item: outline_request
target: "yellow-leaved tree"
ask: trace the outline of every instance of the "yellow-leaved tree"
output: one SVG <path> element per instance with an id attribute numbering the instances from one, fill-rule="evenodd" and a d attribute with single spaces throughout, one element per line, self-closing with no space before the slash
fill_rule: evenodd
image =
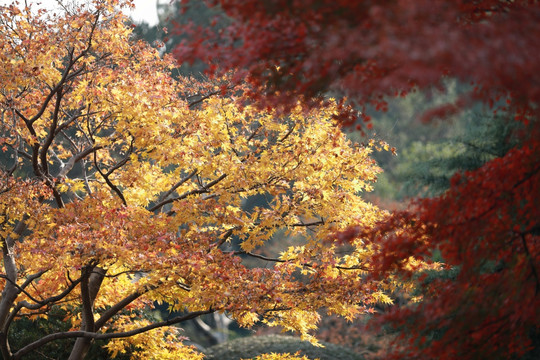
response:
<path id="1" fill-rule="evenodd" d="M 352 319 L 377 301 L 387 301 L 384 284 L 366 281 L 370 251 L 360 240 L 344 245 L 333 234 L 354 224 L 370 225 L 383 215 L 380 210 L 360 198 L 362 191 L 369 191 L 379 169 L 369 156 L 374 144 L 351 144 L 332 119 L 336 112 L 333 107 L 309 112 L 300 109 L 285 116 L 236 105 L 243 88 L 228 88 L 226 79 L 217 85 L 172 77 L 177 64 L 146 44 L 132 40 L 129 25 L 118 9 L 131 3 L 123 0 L 90 0 L 81 5 L 67 4 L 54 13 L 15 5 L 0 6 L 0 161 L 0 238 L 3 257 L 0 272 L 0 348 L 4 360 L 18 359 L 56 341 L 72 339 L 71 360 L 84 358 L 94 340 L 106 340 L 111 356 L 129 350 L 136 359 L 195 359 L 203 357 L 190 347 L 183 345 L 175 324 L 209 313 L 223 312 L 247 328 L 259 322 L 292 330 L 313 341 L 308 332 L 316 327 L 320 309 Z M 18 319 L 45 319 L 54 307 L 66 312 L 72 330 L 53 332 L 18 348 L 12 348 L 10 328 Z M 177 315 L 156 322 L 141 314 L 159 303 L 167 303 Z M 264 246 L 278 233 L 280 237 L 295 237 L 298 243 L 272 255 Z M 256 196 L 266 198 L 261 206 L 242 206 Z M 256 259 L 258 266 L 248 266 L 245 259 Z"/>

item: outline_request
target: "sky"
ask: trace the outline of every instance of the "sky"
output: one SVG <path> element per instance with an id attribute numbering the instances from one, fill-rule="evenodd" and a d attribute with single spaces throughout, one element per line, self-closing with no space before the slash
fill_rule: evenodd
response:
<path id="1" fill-rule="evenodd" d="M 156 8 L 156 4 L 157 0 L 134 0 L 136 8 L 131 12 L 127 14 L 133 18 L 136 23 L 146 22 L 150 25 L 155 25 L 158 21 L 157 13 Z M 51 7 L 56 4 L 56 0 L 28 0 L 34 3 L 40 2 L 46 7 Z M 12 0 L 0 0 L 0 4 L 7 4 L 12 2 Z"/>
<path id="2" fill-rule="evenodd" d="M 142 21 L 146 22 L 150 25 L 155 25 L 158 21 L 156 9 L 156 0 L 134 0 L 136 8 L 130 15 L 137 23 Z"/>

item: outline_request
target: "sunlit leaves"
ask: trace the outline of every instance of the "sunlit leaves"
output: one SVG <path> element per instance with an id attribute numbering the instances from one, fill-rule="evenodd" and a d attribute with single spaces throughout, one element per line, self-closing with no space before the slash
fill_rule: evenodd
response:
<path id="1" fill-rule="evenodd" d="M 270 353 L 266 353 L 268 354 L 263 354 L 256 357 L 251 360 L 311 360 L 306 356 L 302 356 L 301 357 L 299 353 L 293 354 L 286 354 Z M 311 359 L 314 360 L 318 360 L 316 359 Z"/>
<path id="2" fill-rule="evenodd" d="M 247 102 L 240 106 L 236 97 L 251 90 L 245 85 L 230 86 L 229 75 L 213 83 L 173 77 L 174 62 L 143 43 L 132 41 L 124 18 L 114 7 L 128 2 L 99 0 L 55 14 L 20 12 L 13 6 L 0 15 L 1 57 L 9 60 L 0 71 L 0 79 L 10 85 L 0 90 L 3 154 L 17 165 L 2 173 L 1 214 L 1 237 L 10 245 L 4 251 L 5 288 L 10 288 L 14 296 L 0 299 L 0 311 L 8 316 L 46 317 L 51 304 L 65 309 L 73 330 L 86 331 L 85 335 L 105 339 L 113 333 L 129 333 L 106 344 L 112 355 L 131 350 L 136 358 L 196 358 L 191 348 L 184 347 L 170 323 L 164 322 L 151 332 L 137 333 L 154 324 L 140 315 L 157 303 L 167 303 L 172 311 L 196 315 L 217 310 L 237 320 L 241 326 L 250 327 L 261 321 L 299 333 L 302 337 L 316 343 L 310 333 L 317 327 L 319 308 L 351 319 L 365 312 L 370 303 L 389 301 L 382 292 L 393 287 L 365 279 L 370 248 L 359 241 L 344 245 L 331 235 L 354 224 L 369 226 L 386 214 L 361 198 L 381 171 L 369 156 L 378 144 L 361 145 L 350 142 L 335 121 L 339 106 L 331 100 L 323 109 L 308 111 L 297 105 L 287 114 L 271 109 L 261 111 Z M 298 244 L 287 249 L 287 239 L 293 239 Z M 248 202 L 258 198 L 265 200 L 248 207 Z"/>

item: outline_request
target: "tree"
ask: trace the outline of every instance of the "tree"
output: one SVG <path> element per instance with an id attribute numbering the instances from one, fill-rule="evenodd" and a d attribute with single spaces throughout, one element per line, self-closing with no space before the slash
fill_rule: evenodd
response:
<path id="1" fill-rule="evenodd" d="M 405 349 L 407 356 L 413 358 L 429 358 L 442 355 L 448 358 L 483 358 L 487 356 L 504 359 L 527 351 L 537 330 L 540 284 L 538 274 L 538 212 L 536 205 L 539 193 L 538 168 L 539 147 L 530 147 L 530 143 L 522 147 L 514 148 L 505 155 L 488 162 L 477 170 L 455 175 L 449 190 L 437 198 L 420 200 L 416 203 L 417 211 L 397 213 L 364 235 L 367 243 L 376 242 L 381 252 L 375 256 L 374 273 L 385 274 L 397 272 L 406 278 L 412 276 L 411 269 L 403 268 L 402 261 L 412 255 L 423 260 L 439 256 L 453 275 L 428 278 L 429 273 L 421 274 L 420 279 L 425 299 L 420 305 L 396 311 L 385 317 L 409 332 L 406 340 L 413 339 Z M 400 349 L 399 358 L 405 357 Z M 490 306 L 484 305 L 489 298 Z"/>
<path id="2" fill-rule="evenodd" d="M 508 120 L 505 116 L 473 116 L 464 119 L 458 126 L 459 130 L 454 130 L 454 135 L 444 140 L 426 142 L 414 141 L 403 152 L 403 161 L 396 168 L 397 177 L 404 186 L 403 192 L 411 196 L 430 197 L 444 193 L 450 186 L 452 176 L 459 172 L 476 170 L 490 160 L 499 157 L 503 157 L 508 151 L 517 146 L 522 138 L 519 134 L 525 130 L 522 123 Z"/>
<path id="3" fill-rule="evenodd" d="M 361 199 L 360 193 L 369 191 L 379 169 L 369 155 L 380 144 L 352 144 L 335 124 L 336 105 L 305 112 L 300 106 L 281 118 L 276 111 L 258 111 L 247 102 L 240 108 L 235 99 L 251 89 L 223 78 L 209 83 L 171 76 L 177 65 L 143 42 L 132 41 L 126 18 L 117 10 L 131 1 L 95 0 L 78 5 L 65 5 L 53 13 L 12 4 L 0 7 L 0 76 L 3 86 L 0 92 L 2 166 L 0 196 L 2 256 L 0 312 L 0 348 L 3 359 L 20 359 L 45 345 L 67 340 L 72 349 L 69 359 L 83 359 L 94 340 L 103 340 L 112 357 L 129 350 L 133 359 L 201 358 L 193 348 L 184 345 L 176 324 L 208 313 L 223 312 L 245 327 L 260 321 L 298 332 L 306 339 L 314 340 L 308 332 L 316 327 L 319 308 L 349 318 L 369 310 L 370 303 L 388 300 L 383 291 L 395 285 L 365 279 L 365 262 L 371 250 L 358 241 L 344 245 L 329 235 L 357 223 L 369 225 L 384 216 L 384 212 Z M 20 319 L 47 321 L 52 313 L 64 313 L 70 331 L 57 330 L 18 348 L 12 348 L 12 325 Z M 298 237 L 302 243 L 271 256 L 259 254 L 267 241 L 279 230 Z M 165 302 L 175 314 L 161 321 L 143 316 L 143 311 Z M 241 203 L 255 196 L 266 196 L 266 205 L 243 209 Z M 249 257 L 264 262 L 263 266 L 246 266 Z"/>
<path id="4" fill-rule="evenodd" d="M 254 87 L 250 95 L 268 105 L 292 107 L 299 98 L 312 105 L 328 92 L 336 92 L 363 106 L 371 104 L 380 110 L 387 106 L 384 96 L 402 95 L 412 90 L 441 86 L 445 77 L 450 76 L 467 83 L 473 82 L 477 86 L 452 103 L 437 108 L 429 117 L 455 112 L 475 99 L 492 100 L 511 94 L 508 102 L 525 106 L 519 111 L 522 117 L 528 114 L 530 102 L 537 102 L 539 94 L 528 76 L 537 72 L 538 56 L 535 44 L 538 27 L 539 8 L 537 2 L 493 0 L 473 1 L 423 0 L 412 3 L 397 1 L 324 1 L 306 0 L 298 1 L 274 0 L 270 1 L 208 0 L 207 4 L 220 7 L 231 21 L 229 26 L 214 32 L 209 28 L 191 29 L 192 38 L 176 49 L 176 57 L 183 61 L 201 58 L 212 65 L 208 70 L 210 74 L 218 74 L 232 68 L 238 70 L 236 79 L 247 79 Z M 181 31 L 191 30 L 182 26 Z"/>
<path id="5" fill-rule="evenodd" d="M 412 91 L 440 89 L 448 78 L 473 86 L 454 101 L 424 112 L 423 119 L 443 118 L 479 103 L 511 121 L 521 122 L 528 131 L 517 132 L 520 139 L 504 154 L 491 159 L 478 169 L 456 174 L 452 179 L 450 189 L 440 196 L 415 202 L 408 211 L 395 213 L 375 227 L 351 228 L 346 234 L 351 240 L 362 238 L 378 250 L 369 269 L 373 278 L 395 276 L 405 279 L 412 278 L 411 257 L 428 260 L 437 256 L 458 275 L 424 284 L 424 300 L 420 305 L 397 310 L 388 318 L 406 326 L 403 352 L 396 357 L 455 359 L 508 357 L 523 353 L 529 347 L 531 335 L 538 331 L 540 300 L 539 198 L 540 170 L 539 116 L 540 90 L 539 72 L 540 52 L 536 44 L 540 34 L 540 4 L 536 1 L 470 0 L 404 1 L 279 1 L 208 0 L 208 4 L 219 5 L 232 20 L 225 30 L 200 29 L 175 52 L 178 59 L 216 59 L 208 72 L 215 75 L 235 68 L 238 80 L 247 79 L 253 87 L 249 95 L 263 107 L 290 109 L 300 100 L 307 109 L 323 105 L 328 93 L 343 96 L 343 103 L 361 106 L 363 120 L 369 120 L 367 109 L 386 110 L 388 97 L 404 95 Z M 357 119 L 343 107 L 341 119 L 350 124 Z M 439 334 L 433 340 L 425 337 L 434 333 Z"/>
<path id="6" fill-rule="evenodd" d="M 151 27 L 145 23 L 138 24 L 134 29 L 134 34 L 154 46 L 159 46 L 161 52 L 170 52 L 180 44 L 182 40 L 186 38 L 187 34 L 183 33 L 177 33 L 173 31 L 176 27 L 193 23 L 206 27 L 211 26 L 212 19 L 218 14 L 222 13 L 220 9 L 212 8 L 208 8 L 202 0 L 198 0 L 187 3 L 179 1 L 166 1 L 157 4 L 159 22 Z M 202 79 L 205 66 L 205 64 L 199 61 L 195 61 L 195 63 L 190 64 L 186 62 L 180 62 L 179 73 L 185 76 L 191 76 Z M 220 23 L 213 26 L 218 26 L 222 27 L 225 25 Z"/>

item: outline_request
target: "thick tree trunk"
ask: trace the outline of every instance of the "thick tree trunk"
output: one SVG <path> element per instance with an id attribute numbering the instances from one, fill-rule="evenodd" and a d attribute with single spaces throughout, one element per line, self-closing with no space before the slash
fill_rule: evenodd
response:
<path id="1" fill-rule="evenodd" d="M 93 310 L 94 302 L 97 296 L 100 287 L 105 275 L 106 271 L 96 266 L 89 275 L 86 281 L 81 281 L 81 292 L 83 299 L 83 312 L 81 330 L 93 332 L 99 330 L 94 327 Z M 78 338 L 75 343 L 68 360 L 83 360 L 88 352 L 93 342 L 93 339 L 87 338 Z"/>

